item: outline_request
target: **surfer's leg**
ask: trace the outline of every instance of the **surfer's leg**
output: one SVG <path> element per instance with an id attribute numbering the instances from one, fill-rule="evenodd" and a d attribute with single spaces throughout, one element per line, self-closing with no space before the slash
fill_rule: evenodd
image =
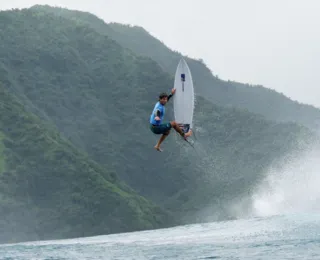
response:
<path id="1" fill-rule="evenodd" d="M 171 132 L 169 131 L 161 135 L 160 139 L 159 140 L 155 147 L 156 150 L 161 151 L 163 150 L 160 148 L 160 146 L 161 144 L 169 134 Z"/>
<path id="2" fill-rule="evenodd" d="M 158 142 L 154 148 L 159 151 L 163 151 L 160 148 L 160 146 L 161 144 L 170 133 L 170 131 L 172 127 L 170 123 L 165 123 L 158 126 L 156 126 L 154 132 L 158 134 L 161 134 L 161 136 Z"/>
<path id="3" fill-rule="evenodd" d="M 185 133 L 183 131 L 178 124 L 174 121 L 173 121 L 171 122 L 170 122 L 172 127 L 183 137 L 187 137 L 191 136 L 192 133 L 190 129 L 189 132 Z"/>
<path id="4" fill-rule="evenodd" d="M 182 136 L 186 135 L 185 134 L 179 126 L 175 121 L 171 121 L 171 123 L 170 121 L 171 125 L 175 130 L 177 132 Z"/>

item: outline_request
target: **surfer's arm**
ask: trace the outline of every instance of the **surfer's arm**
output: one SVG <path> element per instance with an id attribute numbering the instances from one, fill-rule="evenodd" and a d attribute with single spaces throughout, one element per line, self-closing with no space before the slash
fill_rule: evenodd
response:
<path id="1" fill-rule="evenodd" d="M 176 89 L 174 87 L 171 91 L 171 94 L 169 94 L 167 99 L 169 102 L 169 100 L 175 93 Z"/>
<path id="2" fill-rule="evenodd" d="M 158 121 L 160 120 L 160 117 L 161 113 L 159 109 L 157 109 L 154 114 L 155 114 L 155 120 Z"/>
<path id="3" fill-rule="evenodd" d="M 155 113 L 156 116 L 160 117 L 161 113 L 159 109 L 157 109 Z"/>

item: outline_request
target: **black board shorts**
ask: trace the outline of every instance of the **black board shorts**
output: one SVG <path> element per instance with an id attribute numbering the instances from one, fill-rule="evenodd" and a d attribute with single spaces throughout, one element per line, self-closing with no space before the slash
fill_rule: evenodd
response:
<path id="1" fill-rule="evenodd" d="M 172 127 L 170 123 L 165 123 L 158 125 L 154 125 L 150 124 L 150 128 L 153 133 L 156 134 L 165 134 L 170 130 L 171 130 Z"/>

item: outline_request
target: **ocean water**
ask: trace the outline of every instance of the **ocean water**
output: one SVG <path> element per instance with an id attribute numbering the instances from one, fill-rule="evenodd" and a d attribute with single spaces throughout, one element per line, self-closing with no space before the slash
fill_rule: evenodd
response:
<path id="1" fill-rule="evenodd" d="M 320 166 L 319 162 L 320 150 L 316 149 L 292 160 L 286 160 L 280 168 L 269 168 L 265 179 L 256 187 L 252 200 L 252 207 L 250 215 L 244 216 L 242 210 L 243 205 L 236 205 L 232 208 L 235 213 L 239 212 L 239 219 L 231 221 L 218 222 L 180 226 L 164 229 L 92 237 L 51 241 L 39 241 L 24 243 L 0 245 L 0 260 L 143 260 L 148 259 L 152 260 L 227 259 L 266 259 L 270 260 L 303 259 L 320 259 Z"/>
<path id="2" fill-rule="evenodd" d="M 120 260 L 131 259 L 139 260 L 150 259 L 154 260 L 187 259 L 320 259 L 320 214 L 292 214 L 288 215 L 281 215 L 212 223 L 181 226 L 165 229 L 82 238 L 76 239 L 9 244 L 0 246 L 0 260 L 70 260 L 96 260 L 109 259 Z"/>

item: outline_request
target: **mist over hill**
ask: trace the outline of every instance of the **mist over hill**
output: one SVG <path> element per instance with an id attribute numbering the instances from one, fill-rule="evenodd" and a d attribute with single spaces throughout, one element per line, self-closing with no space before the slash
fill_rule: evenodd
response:
<path id="1" fill-rule="evenodd" d="M 0 152 L 0 216 L 4 216 L 0 227 L 1 241 L 59 238 L 162 227 L 184 223 L 226 219 L 236 217 L 229 208 L 240 200 L 250 200 L 251 191 L 264 176 L 265 169 L 292 154 L 307 148 L 319 138 L 305 126 L 283 120 L 271 120 L 267 117 L 226 103 L 213 101 L 204 91 L 212 92 L 216 87 L 213 81 L 200 83 L 201 73 L 218 82 L 223 82 L 209 74 L 201 62 L 189 60 L 197 92 L 195 114 L 196 150 L 192 149 L 173 133 L 164 142 L 164 153 L 159 153 L 152 149 L 158 137 L 151 133 L 148 126 L 148 119 L 159 93 L 172 89 L 174 72 L 179 55 L 167 52 L 166 57 L 174 57 L 169 65 L 164 55 L 162 63 L 156 58 L 160 55 L 156 45 L 152 56 L 124 46 L 124 42 L 119 37 L 134 39 L 132 35 L 136 28 L 106 24 L 91 14 L 44 6 L 36 6 L 29 9 L 0 12 L 0 79 L 1 85 Z M 169 101 L 166 118 L 173 118 L 172 105 Z"/>

